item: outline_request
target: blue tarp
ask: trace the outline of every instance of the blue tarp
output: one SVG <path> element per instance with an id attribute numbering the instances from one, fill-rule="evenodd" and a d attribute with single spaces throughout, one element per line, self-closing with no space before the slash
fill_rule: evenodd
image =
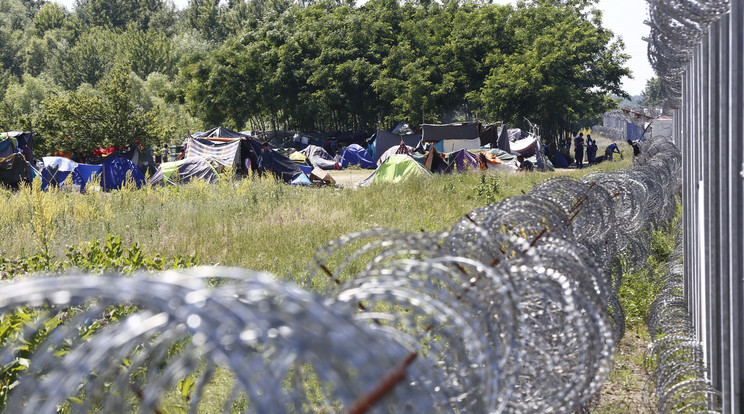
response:
<path id="1" fill-rule="evenodd" d="M 145 183 L 145 178 L 140 169 L 129 160 L 125 158 L 107 158 L 102 162 L 103 172 L 101 183 L 104 190 L 120 189 L 125 184 L 127 177 L 127 173 L 131 173 L 131 177 L 138 188 Z"/>
<path id="2" fill-rule="evenodd" d="M 102 166 L 98 165 L 79 164 L 76 169 L 72 173 L 72 177 L 73 183 L 79 186 L 81 191 L 85 191 L 85 185 L 93 179 L 99 178 L 102 171 Z"/>
<path id="3" fill-rule="evenodd" d="M 42 190 L 46 190 L 49 186 L 51 184 L 55 186 L 61 187 L 67 177 L 72 172 L 68 171 L 57 171 L 53 177 L 47 168 L 42 170 L 41 178 L 42 176 Z"/>
<path id="4" fill-rule="evenodd" d="M 293 185 L 312 186 L 312 183 L 308 177 L 305 173 L 301 173 L 295 177 L 291 182 L 292 186 Z"/>
<path id="5" fill-rule="evenodd" d="M 358 165 L 362 168 L 374 169 L 378 167 L 376 164 L 368 154 L 366 150 L 357 144 L 352 144 L 347 147 L 342 154 L 341 167 L 346 168 L 351 165 Z"/>
<path id="6" fill-rule="evenodd" d="M 298 163 L 298 166 L 303 173 L 305 174 L 309 174 L 312 172 L 313 168 L 312 166 L 299 165 Z"/>

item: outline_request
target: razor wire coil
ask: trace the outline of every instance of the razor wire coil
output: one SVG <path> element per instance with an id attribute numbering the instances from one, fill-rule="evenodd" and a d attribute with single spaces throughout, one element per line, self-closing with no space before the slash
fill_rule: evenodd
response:
<path id="1" fill-rule="evenodd" d="M 231 390 L 221 403 L 225 411 L 263 412 L 474 412 L 571 412 L 589 403 L 609 376 L 618 343 L 624 334 L 624 315 L 616 296 L 621 282 L 620 259 L 632 264 L 649 255 L 648 230 L 672 217 L 679 188 L 679 150 L 667 142 L 652 141 L 643 144 L 644 155 L 631 170 L 589 174 L 580 180 L 565 178 L 545 180 L 529 193 L 474 210 L 445 231 L 432 233 L 370 230 L 345 236 L 318 250 L 300 286 L 278 281 L 268 275 L 231 268 L 209 267 L 133 277 L 76 275 L 18 280 L 0 291 L 0 312 L 8 313 L 28 305 L 41 313 L 19 336 L 2 344 L 0 360 L 11 365 L 17 345 L 36 337 L 50 319 L 56 324 L 29 357 L 28 368 L 10 394 L 6 407 L 9 412 L 44 412 L 64 406 L 71 411 L 157 411 L 188 379 L 188 410 L 195 413 L 201 401 L 210 397 L 210 385 L 216 376 L 230 377 Z M 104 320 L 93 336 L 80 338 L 81 327 Z M 104 316 L 118 305 L 116 319 Z"/>

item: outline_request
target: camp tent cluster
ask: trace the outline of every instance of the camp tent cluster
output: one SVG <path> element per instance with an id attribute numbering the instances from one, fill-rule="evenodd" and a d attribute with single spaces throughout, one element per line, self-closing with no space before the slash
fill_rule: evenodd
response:
<path id="1" fill-rule="evenodd" d="M 267 135 L 284 141 L 279 145 L 270 145 L 271 165 L 267 170 L 281 180 L 296 185 L 334 184 L 333 171 L 352 167 L 374 170 L 362 184 L 377 182 L 398 182 L 410 176 L 456 172 L 472 169 L 492 169 L 515 170 L 514 155 L 522 155 L 542 170 L 553 168 L 544 156 L 539 137 L 498 124 L 482 124 L 478 121 L 446 124 L 423 124 L 420 134 L 414 132 L 405 124 L 401 124 L 391 131 L 379 130 L 366 141 L 367 149 L 353 141 L 338 148 L 336 141 L 322 140 L 323 136 L 294 132 L 293 137 L 275 130 L 262 133 L 263 139 L 269 141 Z M 145 185 L 180 185 L 196 179 L 211 182 L 219 181 L 221 173 L 229 169 L 239 173 L 268 173 L 262 169 L 262 143 L 252 131 L 237 132 L 220 126 L 210 130 L 189 135 L 178 148 L 179 158 L 163 162 L 156 166 L 152 152 L 135 144 L 121 148 L 117 147 L 101 148 L 95 152 L 96 157 L 84 162 L 77 162 L 61 156 L 43 157 L 41 163 L 33 160 L 33 134 L 26 132 L 0 133 L 0 183 L 16 188 L 21 181 L 40 177 L 43 188 L 64 187 L 66 182 L 77 190 L 101 189 L 107 191 L 121 188 L 128 183 L 138 187 Z M 345 139 L 352 140 L 359 138 L 349 134 Z M 146 174 L 151 177 L 146 184 Z"/>

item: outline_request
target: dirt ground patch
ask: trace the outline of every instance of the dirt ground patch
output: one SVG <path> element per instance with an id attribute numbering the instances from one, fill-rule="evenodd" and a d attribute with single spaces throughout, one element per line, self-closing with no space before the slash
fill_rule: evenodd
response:
<path id="1" fill-rule="evenodd" d="M 628 330 L 618 348 L 618 352 L 610 378 L 600 392 L 598 397 L 590 406 L 590 412 L 607 414 L 634 413 L 655 413 L 653 402 L 649 400 L 645 394 L 645 388 L 648 378 L 644 364 L 644 356 L 650 340 L 648 333 L 644 330 Z"/>

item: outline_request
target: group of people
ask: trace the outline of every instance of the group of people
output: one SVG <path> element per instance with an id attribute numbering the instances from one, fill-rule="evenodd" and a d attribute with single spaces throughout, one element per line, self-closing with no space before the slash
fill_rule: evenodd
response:
<path id="1" fill-rule="evenodd" d="M 585 142 L 583 137 L 583 133 L 580 133 L 574 137 L 574 152 L 577 168 L 583 168 L 583 163 L 585 148 Z M 587 134 L 586 145 L 586 152 L 588 163 L 589 165 L 597 163 L 597 158 L 596 156 L 598 148 L 595 140 L 591 138 L 591 135 Z"/>
<path id="2" fill-rule="evenodd" d="M 575 161 L 577 168 L 583 168 L 584 153 L 586 152 L 586 157 L 589 165 L 598 163 L 600 161 L 597 157 L 597 152 L 598 148 L 595 140 L 591 138 L 591 135 L 587 134 L 585 142 L 583 133 L 579 132 L 573 139 L 574 145 L 574 151 Z M 612 162 L 614 154 L 618 154 L 622 157 L 622 153 L 616 144 L 612 142 L 605 150 L 604 159 Z M 628 144 L 632 147 L 634 156 L 638 156 L 640 153 L 640 147 L 638 143 L 628 139 Z M 567 150 L 570 146 L 570 140 L 567 143 Z"/>

